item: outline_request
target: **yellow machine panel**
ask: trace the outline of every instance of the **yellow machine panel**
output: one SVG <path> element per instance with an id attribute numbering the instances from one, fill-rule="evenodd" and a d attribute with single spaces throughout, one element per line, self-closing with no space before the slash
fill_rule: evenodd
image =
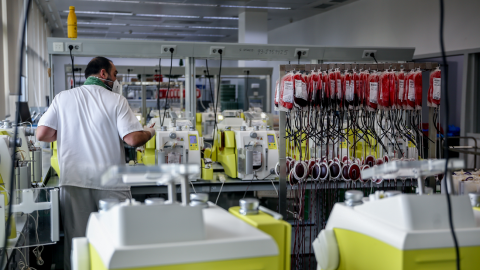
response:
<path id="1" fill-rule="evenodd" d="M 210 166 L 208 169 L 205 165 L 205 163 L 204 159 L 201 159 L 201 176 L 203 180 L 213 180 L 213 168 Z"/>
<path id="2" fill-rule="evenodd" d="M 345 255 L 340 257 L 340 261 L 338 270 L 382 270 L 386 269 L 393 270 L 414 270 L 419 269 L 446 270 L 455 269 L 456 265 L 454 248 L 416 249 L 418 250 L 400 250 L 381 241 L 366 235 L 348 230 L 335 228 L 334 230 L 339 249 L 339 253 Z M 468 270 L 479 269 L 480 263 L 480 246 L 475 246 L 471 247 L 460 247 L 461 261 L 461 269 Z M 375 259 L 372 259 L 372 254 L 375 254 Z"/>
<path id="3" fill-rule="evenodd" d="M 55 141 L 51 143 L 51 147 L 53 151 L 51 158 L 51 167 L 54 169 L 58 176 L 60 176 L 59 161 L 58 162 L 57 146 L 57 142 Z"/>
<path id="4" fill-rule="evenodd" d="M 198 131 L 200 137 L 204 136 L 202 134 L 203 129 L 202 126 L 202 113 L 196 113 L 196 128 Z"/>
<path id="5" fill-rule="evenodd" d="M 156 139 L 156 135 L 155 135 L 146 143 L 145 147 L 145 151 L 143 155 L 142 160 L 145 165 L 155 165 L 155 159 Z"/>
<path id="6" fill-rule="evenodd" d="M 275 241 L 279 249 L 279 258 L 278 256 L 279 264 L 279 269 L 283 269 L 287 270 L 290 269 L 291 251 L 291 225 L 287 222 L 280 220 L 275 219 L 271 216 L 261 211 L 255 215 L 243 215 L 239 213 L 240 208 L 241 207 L 238 206 L 229 208 L 229 212 L 235 216 L 243 220 L 247 223 L 257 228 L 270 235 Z"/>
<path id="7" fill-rule="evenodd" d="M 273 150 L 277 149 L 276 138 L 275 134 L 267 134 L 268 140 L 268 148 L 272 150 Z"/>
<path id="8" fill-rule="evenodd" d="M 197 135 L 191 134 L 188 135 L 189 143 L 189 150 L 199 150 L 198 143 L 198 139 Z"/>
<path id="9" fill-rule="evenodd" d="M 244 270 L 248 269 L 261 270 L 278 270 L 278 259 L 277 255 L 272 257 L 264 257 L 252 258 L 229 260 L 206 262 L 172 265 L 168 265 L 152 267 L 126 268 L 122 268 L 122 270 L 194 270 Z M 104 265 L 100 257 L 94 247 L 90 243 L 89 247 L 90 261 L 90 270 L 109 270 Z"/>
<path id="10" fill-rule="evenodd" d="M 237 156 L 235 140 L 235 133 L 232 131 L 225 131 L 223 132 L 218 132 L 219 136 L 222 140 L 218 140 L 217 151 L 218 149 L 217 156 L 217 161 L 222 164 L 226 175 L 233 178 L 237 178 Z"/>

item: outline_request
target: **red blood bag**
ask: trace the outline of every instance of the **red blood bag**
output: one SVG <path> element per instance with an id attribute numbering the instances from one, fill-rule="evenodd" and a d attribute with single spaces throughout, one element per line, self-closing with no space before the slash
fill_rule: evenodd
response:
<path id="1" fill-rule="evenodd" d="M 344 96 L 345 102 L 346 107 L 350 109 L 353 108 L 354 94 L 354 86 L 353 75 L 350 73 L 346 71 L 344 77 Z"/>
<path id="2" fill-rule="evenodd" d="M 389 73 L 388 71 L 384 71 L 378 76 L 380 76 L 379 89 L 379 96 L 378 103 L 381 109 L 389 109 L 390 107 L 390 99 L 389 95 L 390 91 L 390 86 Z"/>
<path id="3" fill-rule="evenodd" d="M 365 70 L 365 71 L 361 73 L 361 80 L 360 85 L 361 97 L 360 104 L 362 104 L 365 108 L 366 106 L 366 98 L 367 82 L 369 75 L 369 71 Z"/>
<path id="4" fill-rule="evenodd" d="M 441 95 L 441 71 L 438 66 L 435 70 L 430 73 L 429 81 L 428 102 L 428 106 L 433 107 L 437 107 L 440 105 Z"/>
<path id="5" fill-rule="evenodd" d="M 333 107 L 336 103 L 336 75 L 334 71 L 332 70 L 330 70 L 329 73 L 329 87 L 330 91 L 329 95 L 331 102 L 331 103 Z"/>
<path id="6" fill-rule="evenodd" d="M 379 89 L 379 85 L 380 79 L 378 74 L 375 70 L 368 76 L 365 100 L 366 106 L 368 110 L 373 110 L 377 109 Z"/>
<path id="7" fill-rule="evenodd" d="M 280 95 L 280 86 L 279 81 L 281 80 L 277 79 L 276 84 L 275 98 L 274 103 L 275 103 L 275 107 L 278 108 L 278 106 Z"/>
<path id="8" fill-rule="evenodd" d="M 423 71 L 419 70 L 417 71 L 416 71 L 414 76 L 415 84 L 415 109 L 417 110 L 421 110 L 422 106 L 422 94 L 423 90 L 422 79 L 422 72 Z"/>
<path id="9" fill-rule="evenodd" d="M 398 82 L 397 77 L 397 73 L 393 71 L 391 71 L 389 76 L 390 86 L 390 104 L 392 109 L 395 109 L 396 107 L 396 103 L 397 97 L 396 97 L 398 85 L 397 82 Z"/>
<path id="10" fill-rule="evenodd" d="M 397 75 L 398 84 L 397 101 L 397 108 L 402 109 L 404 109 L 404 105 L 405 87 L 405 73 L 402 68 L 402 70 L 399 71 Z"/>
<path id="11" fill-rule="evenodd" d="M 280 96 L 279 105 L 284 108 L 290 111 L 293 107 L 294 97 L 293 98 L 294 92 L 294 85 L 293 72 L 290 72 L 284 76 L 281 80 L 280 85 Z"/>
<path id="12" fill-rule="evenodd" d="M 415 107 L 415 77 L 415 73 L 413 70 L 409 72 L 406 78 L 406 109 L 411 110 L 413 110 Z"/>
<path id="13" fill-rule="evenodd" d="M 336 95 L 336 100 L 339 107 L 340 109 L 342 106 L 342 92 L 343 94 L 342 85 L 342 77 L 343 77 L 339 69 L 338 68 L 335 70 L 336 86 L 336 91 L 335 89 Z"/>
<path id="14" fill-rule="evenodd" d="M 306 85 L 305 77 L 299 72 L 297 72 L 294 76 L 294 101 L 296 106 L 301 108 L 307 106 L 308 102 L 308 93 Z"/>
<path id="15" fill-rule="evenodd" d="M 360 74 L 356 71 L 353 72 L 350 88 L 351 87 L 353 90 L 354 96 L 353 105 L 354 107 L 358 107 L 360 104 L 361 89 L 360 88 Z"/>
<path id="16" fill-rule="evenodd" d="M 317 75 L 318 75 L 316 84 L 317 88 L 315 90 L 315 104 L 316 106 L 320 106 L 322 101 L 323 95 L 322 97 L 323 85 L 323 76 L 321 71 L 318 71 Z"/>
<path id="17" fill-rule="evenodd" d="M 311 106 L 315 106 L 318 101 L 317 102 L 318 76 L 319 78 L 318 72 L 316 72 L 312 71 L 308 76 L 307 79 L 308 99 Z"/>
<path id="18" fill-rule="evenodd" d="M 329 75 L 325 70 L 322 75 L 323 80 L 322 81 L 321 101 L 324 108 L 328 108 L 328 106 L 330 99 L 330 86 Z"/>

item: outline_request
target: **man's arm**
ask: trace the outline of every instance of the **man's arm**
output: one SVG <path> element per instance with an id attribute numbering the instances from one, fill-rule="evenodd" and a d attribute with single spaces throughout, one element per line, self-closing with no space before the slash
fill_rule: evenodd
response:
<path id="1" fill-rule="evenodd" d="M 46 126 L 38 126 L 36 132 L 36 136 L 37 140 L 45 142 L 53 142 L 57 140 L 57 130 L 51 128 Z"/>
<path id="2" fill-rule="evenodd" d="M 153 136 L 151 132 L 147 130 L 143 130 L 145 131 L 138 131 L 130 133 L 124 136 L 123 140 L 129 145 L 133 147 L 138 147 L 142 146 L 148 142 Z"/>

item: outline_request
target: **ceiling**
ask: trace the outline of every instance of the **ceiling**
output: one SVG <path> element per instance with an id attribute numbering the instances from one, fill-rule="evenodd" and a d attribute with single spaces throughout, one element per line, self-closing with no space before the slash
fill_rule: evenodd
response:
<path id="1" fill-rule="evenodd" d="M 357 0 L 238 0 L 234 1 L 222 0 L 36 0 L 38 4 L 42 6 L 47 18 L 53 18 L 49 21 L 54 37 L 66 37 L 66 25 L 69 6 L 75 6 L 79 38 L 137 39 L 144 39 L 178 41 L 232 42 L 238 42 L 238 14 L 246 9 L 268 12 L 268 29 L 270 30 L 339 7 Z"/>

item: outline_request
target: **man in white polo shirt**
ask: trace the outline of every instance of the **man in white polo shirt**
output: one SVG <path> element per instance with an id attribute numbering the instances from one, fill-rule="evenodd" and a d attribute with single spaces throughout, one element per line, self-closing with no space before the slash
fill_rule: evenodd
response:
<path id="1" fill-rule="evenodd" d="M 71 269 L 70 260 L 71 242 L 72 238 L 85 236 L 87 222 L 91 212 L 98 212 L 98 204 L 100 199 L 113 198 L 124 200 L 132 196 L 128 187 L 116 185 L 105 186 L 100 183 L 101 174 L 110 166 L 125 164 L 125 158 L 123 141 L 132 146 L 137 147 L 143 145 L 156 134 L 153 128 L 143 128 L 134 114 L 131 110 L 127 101 L 123 96 L 118 94 L 119 84 L 116 78 L 118 72 L 115 66 L 109 59 L 102 57 L 95 57 L 89 63 L 85 71 L 86 82 L 82 86 L 69 90 L 63 91 L 56 96 L 47 111 L 39 121 L 36 135 L 38 140 L 46 142 L 57 141 L 57 149 L 60 171 L 60 207 L 65 235 L 65 269 Z"/>

